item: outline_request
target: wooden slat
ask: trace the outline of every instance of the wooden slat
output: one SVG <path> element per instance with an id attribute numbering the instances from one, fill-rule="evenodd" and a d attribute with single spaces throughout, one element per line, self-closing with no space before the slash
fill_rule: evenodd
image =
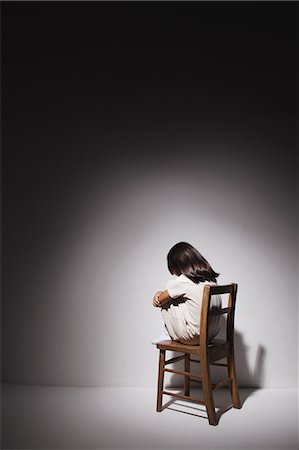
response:
<path id="1" fill-rule="evenodd" d="M 223 363 L 210 362 L 209 364 L 214 366 L 225 367 L 226 367 L 227 369 L 228 365 Z M 189 360 L 197 363 L 200 363 L 200 361 L 194 360 Z"/>
<path id="2" fill-rule="evenodd" d="M 205 402 L 201 399 L 196 398 L 194 397 L 188 396 L 181 394 L 174 393 L 167 391 L 163 391 L 163 394 L 172 396 L 177 397 L 182 399 L 192 401 L 201 404 L 205 405 Z"/>
<path id="3" fill-rule="evenodd" d="M 190 382 L 191 381 L 198 383 L 201 383 L 202 385 L 202 380 L 194 379 L 193 380 L 191 376 L 190 378 Z"/>
<path id="4" fill-rule="evenodd" d="M 178 362 L 179 361 L 185 359 L 185 356 L 183 355 L 181 356 L 175 357 L 170 359 L 166 361 L 165 360 L 165 365 L 166 365 Z"/>
<path id="5" fill-rule="evenodd" d="M 190 372 L 182 371 L 171 369 L 164 369 L 165 372 L 168 372 L 187 376 L 191 376 L 195 378 L 201 379 L 201 376 L 197 375 L 194 374 Z"/>
<path id="6" fill-rule="evenodd" d="M 217 363 L 213 362 L 215 363 L 210 363 L 210 365 L 218 366 L 222 367 L 226 367 L 227 369 L 228 365 L 227 364 L 221 363 Z"/>
<path id="7" fill-rule="evenodd" d="M 215 390 L 220 388 L 226 385 L 227 384 L 231 383 L 231 379 L 227 379 L 215 385 L 212 385 L 212 389 Z"/>
<path id="8" fill-rule="evenodd" d="M 233 286 L 231 285 L 224 285 L 222 286 L 210 286 L 210 291 L 211 295 L 224 294 L 229 294 L 233 293 Z"/>
<path id="9" fill-rule="evenodd" d="M 231 312 L 232 307 L 231 309 L 231 307 L 226 307 L 228 308 L 211 309 L 209 313 L 210 316 L 221 315 L 226 314 L 230 312 Z"/>

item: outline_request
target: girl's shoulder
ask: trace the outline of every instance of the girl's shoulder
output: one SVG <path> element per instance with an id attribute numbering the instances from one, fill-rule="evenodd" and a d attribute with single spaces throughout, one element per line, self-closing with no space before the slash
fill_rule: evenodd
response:
<path id="1" fill-rule="evenodd" d="M 182 274 L 178 276 L 175 275 L 170 278 L 167 283 L 166 286 L 175 286 L 181 284 L 196 284 L 191 280 L 186 276 L 187 275 Z"/>
<path id="2" fill-rule="evenodd" d="M 199 283 L 202 284 L 206 284 L 214 286 L 218 286 L 217 282 L 205 280 L 205 281 Z"/>
<path id="3" fill-rule="evenodd" d="M 182 283 L 191 282 L 191 283 L 193 282 L 189 279 L 183 274 L 182 274 L 178 276 L 176 275 L 172 275 L 168 280 L 166 284 L 167 285 L 174 285 Z"/>
<path id="4" fill-rule="evenodd" d="M 195 284 L 192 280 L 185 275 L 184 274 L 180 274 L 182 275 L 178 276 L 178 281 L 182 282 L 187 283 Z"/>

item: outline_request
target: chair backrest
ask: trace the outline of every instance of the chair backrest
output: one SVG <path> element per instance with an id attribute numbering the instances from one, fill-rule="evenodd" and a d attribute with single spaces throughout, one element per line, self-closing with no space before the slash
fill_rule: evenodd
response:
<path id="1" fill-rule="evenodd" d="M 234 337 L 234 326 L 235 308 L 236 298 L 238 286 L 235 282 L 227 285 L 212 286 L 208 285 L 204 286 L 203 295 L 202 307 L 201 311 L 200 332 L 200 345 L 204 347 L 208 345 L 209 340 L 208 339 L 209 317 L 217 315 L 217 316 L 227 314 L 226 331 L 226 340 L 232 348 Z M 227 307 L 214 309 L 210 308 L 211 300 L 212 295 L 218 295 L 229 294 L 228 300 Z"/>

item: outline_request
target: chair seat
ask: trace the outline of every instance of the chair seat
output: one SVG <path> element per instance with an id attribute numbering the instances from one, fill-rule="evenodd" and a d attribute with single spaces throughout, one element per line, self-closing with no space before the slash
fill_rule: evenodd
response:
<path id="1" fill-rule="evenodd" d="M 157 348 L 164 350 L 169 350 L 186 353 L 195 354 L 199 353 L 199 345 L 191 345 L 183 344 L 177 341 L 171 340 L 166 340 L 158 343 L 157 344 Z"/>
<path id="2" fill-rule="evenodd" d="M 156 344 L 158 349 L 163 350 L 170 350 L 170 351 L 186 353 L 191 354 L 195 354 L 199 355 L 200 351 L 200 345 L 191 345 L 183 344 L 177 341 L 171 340 L 166 340 L 160 342 Z M 208 346 L 208 350 L 210 357 L 210 361 L 215 361 L 219 359 L 224 358 L 227 354 L 229 350 L 229 344 L 227 341 L 220 339 L 214 339 Z"/>

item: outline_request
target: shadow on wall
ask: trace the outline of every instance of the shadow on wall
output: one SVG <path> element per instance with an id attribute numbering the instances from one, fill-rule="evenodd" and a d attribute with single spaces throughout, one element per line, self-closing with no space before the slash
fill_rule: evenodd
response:
<path id="1" fill-rule="evenodd" d="M 249 364 L 248 359 L 250 352 L 250 347 L 246 346 L 244 341 L 243 336 L 239 331 L 235 331 L 234 342 L 235 348 L 235 352 L 236 366 L 238 378 L 239 386 L 242 387 L 251 387 L 262 388 L 264 385 L 264 372 L 266 352 L 265 347 L 260 344 L 257 349 L 254 365 L 251 369 Z"/>
<path id="2" fill-rule="evenodd" d="M 266 352 L 264 347 L 260 344 L 258 347 L 253 368 L 251 368 L 248 360 L 251 350 L 245 343 L 243 336 L 239 331 L 235 330 L 234 336 L 235 354 L 237 377 L 239 387 L 262 388 L 264 383 L 264 372 Z M 226 368 L 211 366 L 211 381 L 217 383 L 227 377 Z M 172 374 L 168 380 L 166 380 L 166 385 L 169 387 L 182 387 L 184 382 L 183 376 Z M 222 326 L 220 332 L 217 336 L 218 339 L 225 339 L 225 326 Z M 176 364 L 176 369 L 180 370 L 184 370 L 184 362 L 182 361 Z M 191 372 L 195 373 L 198 368 L 198 364 L 191 363 Z M 171 352 L 172 356 L 169 357 L 179 356 L 179 353 Z M 198 386 L 197 382 L 191 382 L 191 385 Z M 217 361 L 226 363 L 226 359 Z"/>

